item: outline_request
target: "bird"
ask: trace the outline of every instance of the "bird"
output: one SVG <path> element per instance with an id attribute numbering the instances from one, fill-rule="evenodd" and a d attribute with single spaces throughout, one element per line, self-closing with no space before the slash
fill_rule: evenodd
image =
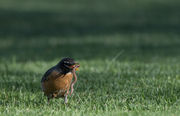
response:
<path id="1" fill-rule="evenodd" d="M 71 91 L 70 94 L 71 96 L 74 90 L 74 85 L 77 81 L 77 77 L 76 72 L 80 66 L 79 63 L 76 63 L 73 58 L 65 57 L 57 64 L 46 71 L 42 77 L 41 82 L 42 91 L 43 91 L 45 96 L 47 96 L 48 102 L 49 104 L 50 99 L 57 98 L 64 98 L 65 105 L 68 101 L 67 96 L 69 95 L 69 91 L 71 87 Z M 74 81 L 73 79 L 74 76 Z"/>

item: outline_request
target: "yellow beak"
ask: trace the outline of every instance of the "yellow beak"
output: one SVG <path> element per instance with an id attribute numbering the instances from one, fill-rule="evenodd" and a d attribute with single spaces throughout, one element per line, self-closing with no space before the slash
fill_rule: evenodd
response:
<path id="1" fill-rule="evenodd" d="M 77 71 L 80 69 L 78 68 L 74 69 Z"/>

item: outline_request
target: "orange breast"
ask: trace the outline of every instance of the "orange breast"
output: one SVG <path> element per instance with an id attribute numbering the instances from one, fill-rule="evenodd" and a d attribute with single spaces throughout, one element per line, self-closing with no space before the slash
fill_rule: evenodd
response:
<path id="1" fill-rule="evenodd" d="M 48 80 L 42 83 L 42 87 L 45 94 L 45 95 L 50 96 L 48 95 L 54 94 L 56 98 L 56 96 L 63 96 L 68 89 L 69 89 L 72 79 L 73 76 L 72 73 L 67 73 L 66 75 L 62 75 L 58 77 L 53 76 L 55 75 L 55 71 L 54 73 L 53 71 L 51 75 L 49 75 Z"/>

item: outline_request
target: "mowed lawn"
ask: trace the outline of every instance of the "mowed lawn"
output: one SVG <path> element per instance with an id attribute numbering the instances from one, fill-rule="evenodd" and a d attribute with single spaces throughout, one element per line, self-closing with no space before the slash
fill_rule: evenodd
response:
<path id="1" fill-rule="evenodd" d="M 0 115 L 5 116 L 65 116 L 154 116 L 176 116 L 180 115 L 180 23 L 179 4 L 178 0 L 139 0 L 135 1 L 127 0 L 115 0 L 111 1 L 107 0 L 100 1 L 96 0 L 64 0 L 60 1 L 56 0 L 33 0 L 29 1 L 17 0 L 1 0 L 0 3 Z M 69 97 L 69 102 L 65 105 L 62 99 L 54 99 L 48 105 L 46 97 L 42 94 L 40 81 L 43 74 L 47 69 L 59 62 L 62 58 L 67 56 L 72 57 L 81 65 L 80 69 L 77 73 L 78 77 L 78 81 L 75 86 L 75 91 L 73 96 Z"/>

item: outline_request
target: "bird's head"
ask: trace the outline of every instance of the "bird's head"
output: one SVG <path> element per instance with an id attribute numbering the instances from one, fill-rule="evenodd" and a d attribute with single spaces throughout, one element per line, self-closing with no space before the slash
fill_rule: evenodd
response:
<path id="1" fill-rule="evenodd" d="M 58 66 L 62 69 L 66 70 L 66 72 L 70 72 L 71 71 L 75 68 L 77 71 L 79 66 L 80 66 L 78 62 L 77 64 L 74 60 L 75 59 L 69 58 L 63 58 L 58 64 Z"/>

